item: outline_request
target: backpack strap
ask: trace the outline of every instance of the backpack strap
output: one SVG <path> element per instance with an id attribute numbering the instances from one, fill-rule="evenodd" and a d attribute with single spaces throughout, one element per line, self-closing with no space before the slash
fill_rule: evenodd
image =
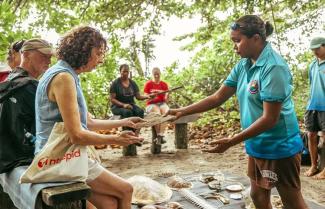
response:
<path id="1" fill-rule="evenodd" d="M 30 83 L 37 82 L 35 79 L 28 76 L 23 75 L 19 75 L 11 80 L 3 81 L 5 82 L 0 83 L 0 102 L 2 102 L 8 97 L 13 94 L 16 90 Z"/>

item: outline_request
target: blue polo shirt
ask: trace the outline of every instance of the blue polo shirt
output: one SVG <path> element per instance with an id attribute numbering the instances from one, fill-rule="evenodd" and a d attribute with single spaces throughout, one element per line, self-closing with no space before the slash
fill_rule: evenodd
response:
<path id="1" fill-rule="evenodd" d="M 310 88 L 310 97 L 307 106 L 307 110 L 310 110 L 325 111 L 325 61 L 322 61 L 320 64 L 316 58 L 310 65 L 309 68 Z"/>
<path id="2" fill-rule="evenodd" d="M 240 108 L 241 124 L 243 130 L 247 128 L 263 115 L 263 102 L 281 102 L 282 106 L 279 119 L 275 126 L 259 135 L 246 140 L 245 145 L 247 154 L 256 158 L 271 159 L 279 159 L 292 156 L 299 152 L 304 148 L 300 137 L 298 123 L 294 109 L 294 105 L 291 99 L 292 89 L 292 76 L 288 66 L 284 59 L 272 49 L 271 45 L 268 42 L 254 65 L 251 60 L 246 58 L 241 59 L 232 70 L 230 74 L 224 82 L 225 85 L 236 88 L 236 93 L 239 103 Z"/>

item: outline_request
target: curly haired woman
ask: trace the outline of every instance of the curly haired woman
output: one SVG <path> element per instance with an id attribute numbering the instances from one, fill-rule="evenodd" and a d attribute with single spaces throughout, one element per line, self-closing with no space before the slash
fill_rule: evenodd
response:
<path id="1" fill-rule="evenodd" d="M 92 131 L 97 130 L 101 130 L 124 126 L 134 127 L 135 123 L 141 120 L 140 118 L 131 118 L 113 121 L 93 119 L 89 116 L 78 76 L 79 74 L 92 71 L 98 64 L 102 63 L 106 47 L 106 41 L 98 30 L 87 26 L 82 26 L 68 32 L 61 40 L 57 50 L 57 54 L 59 61 L 48 70 L 43 76 L 38 85 L 36 96 L 36 137 L 35 152 L 38 153 L 46 143 L 53 127 L 56 122 L 64 122 L 66 130 L 72 143 L 76 144 L 85 145 L 117 144 L 124 146 L 135 143 L 139 143 L 143 140 L 135 136 L 132 131 L 124 131 L 119 135 L 103 135 Z M 128 182 L 103 168 L 98 162 L 88 159 L 88 175 L 87 184 L 92 188 L 92 193 L 87 204 L 87 208 L 93 208 L 93 204 L 97 209 L 108 208 L 130 209 L 133 188 Z"/>

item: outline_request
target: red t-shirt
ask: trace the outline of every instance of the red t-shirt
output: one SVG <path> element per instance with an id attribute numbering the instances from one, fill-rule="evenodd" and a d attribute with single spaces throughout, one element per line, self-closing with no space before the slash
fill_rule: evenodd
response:
<path id="1" fill-rule="evenodd" d="M 8 71 L 4 71 L 6 72 L 0 72 L 0 82 L 4 81 L 4 79 L 5 81 L 8 76 L 10 72 Z"/>
<path id="2" fill-rule="evenodd" d="M 146 82 L 144 86 L 144 92 L 148 94 L 153 93 L 155 93 L 155 90 L 164 90 L 162 91 L 168 90 L 168 86 L 166 82 L 161 81 L 158 83 L 153 82 L 155 81 L 150 80 Z M 147 100 L 147 105 L 152 104 L 164 102 L 166 102 L 165 94 L 159 94 L 155 98 Z"/>

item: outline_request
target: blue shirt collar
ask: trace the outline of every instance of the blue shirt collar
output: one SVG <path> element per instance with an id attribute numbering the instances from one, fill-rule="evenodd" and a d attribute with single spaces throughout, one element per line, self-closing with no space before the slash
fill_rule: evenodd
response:
<path id="1" fill-rule="evenodd" d="M 257 66 L 263 66 L 267 60 L 268 55 L 270 50 L 272 50 L 271 45 L 268 41 L 266 45 L 267 46 L 265 46 L 257 60 L 255 64 Z"/>
<path id="2" fill-rule="evenodd" d="M 267 57 L 270 50 L 272 50 L 271 44 L 268 41 L 267 43 L 259 56 L 254 65 L 255 66 L 259 66 L 259 67 L 264 65 L 267 60 Z M 247 70 L 251 68 L 253 66 L 251 62 L 250 58 L 245 58 L 243 63 L 245 67 Z"/>
<path id="3" fill-rule="evenodd" d="M 325 60 L 321 60 L 321 61 L 318 59 L 316 59 L 319 66 L 320 65 L 325 64 Z"/>

